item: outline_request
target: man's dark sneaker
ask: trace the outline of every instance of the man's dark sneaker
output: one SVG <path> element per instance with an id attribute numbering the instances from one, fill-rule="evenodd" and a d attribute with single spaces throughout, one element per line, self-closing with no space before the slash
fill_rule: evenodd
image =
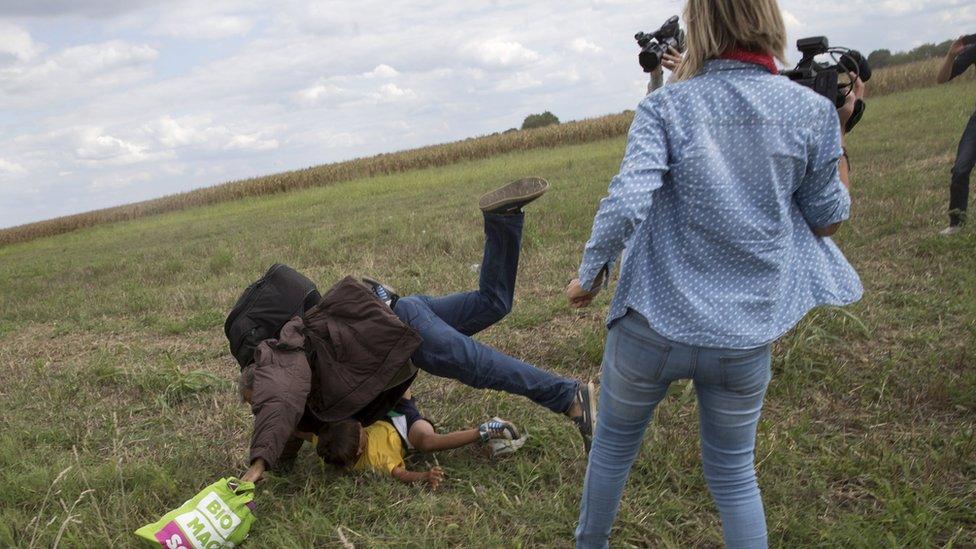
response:
<path id="1" fill-rule="evenodd" d="M 392 308 L 400 296 L 390 287 L 370 277 L 363 277 L 362 280 L 372 291 L 378 298 Z"/>
<path id="2" fill-rule="evenodd" d="M 518 214 L 522 207 L 543 195 L 551 187 L 547 180 L 537 177 L 530 177 L 513 181 L 493 191 L 484 194 L 479 201 L 479 208 L 486 213 L 499 214 Z"/>
<path id="3" fill-rule="evenodd" d="M 591 444 L 596 424 L 596 396 L 594 386 L 592 382 L 584 383 L 580 382 L 577 391 L 574 403 L 578 403 L 581 411 L 580 416 L 571 417 L 581 434 L 584 443 L 584 447 L 587 454 L 590 452 Z"/>

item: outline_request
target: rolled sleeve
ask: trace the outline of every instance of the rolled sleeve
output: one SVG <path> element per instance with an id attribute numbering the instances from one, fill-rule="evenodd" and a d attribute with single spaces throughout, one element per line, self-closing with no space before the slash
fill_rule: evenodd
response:
<path id="1" fill-rule="evenodd" d="M 808 225 L 813 228 L 822 228 L 849 219 L 851 203 L 850 194 L 840 178 L 838 167 L 838 161 L 842 153 L 840 126 L 835 112 L 829 102 L 825 102 L 820 118 L 819 130 L 812 134 L 806 173 L 794 195 L 795 200 Z"/>
<path id="2" fill-rule="evenodd" d="M 668 151 L 667 134 L 660 112 L 660 97 L 652 95 L 639 106 L 630 130 L 625 154 L 620 171 L 612 180 L 607 195 L 601 202 L 593 224 L 591 235 L 586 245 L 578 274 L 581 286 L 586 289 L 591 289 L 600 274 L 609 271 L 637 226 L 646 218 L 652 203 L 653 192 L 663 185 L 664 175 L 668 170 Z"/>

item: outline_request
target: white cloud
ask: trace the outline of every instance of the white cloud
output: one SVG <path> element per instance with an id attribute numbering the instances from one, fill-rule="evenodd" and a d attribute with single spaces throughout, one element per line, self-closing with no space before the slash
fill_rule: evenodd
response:
<path id="1" fill-rule="evenodd" d="M 315 147 L 317 149 L 322 149 L 347 148 L 362 145 L 367 141 L 362 136 L 351 132 L 335 132 L 323 130 L 312 130 L 291 136 L 285 146 L 294 146 L 298 145 Z"/>
<path id="2" fill-rule="evenodd" d="M 61 103 L 82 96 L 90 96 L 105 88 L 114 88 L 147 78 L 151 75 L 151 64 L 158 56 L 158 51 L 147 45 L 132 44 L 121 40 L 112 40 L 107 42 L 74 46 L 48 56 L 41 56 L 0 68 L 0 106 L 29 106 L 48 104 L 53 101 Z"/>
<path id="3" fill-rule="evenodd" d="M 225 15 L 208 13 L 198 14 L 192 13 L 188 14 L 184 13 L 179 17 L 165 18 L 156 25 L 152 32 L 157 35 L 194 39 L 215 40 L 245 34 L 253 28 L 255 22 L 250 18 L 239 15 Z M 201 3 L 200 6 L 206 6 L 206 3 Z"/>
<path id="4" fill-rule="evenodd" d="M 794 32 L 802 28 L 803 26 L 799 19 L 790 11 L 785 9 L 781 11 L 787 29 Z"/>
<path id="5" fill-rule="evenodd" d="M 43 48 L 34 42 L 30 34 L 24 29 L 15 25 L 0 21 L 0 63 L 5 55 L 13 59 L 19 61 L 28 61 L 34 58 Z"/>
<path id="6" fill-rule="evenodd" d="M 240 134 L 234 135 L 224 147 L 225 150 L 240 150 L 259 151 L 270 150 L 278 148 L 279 142 L 275 139 L 266 139 L 262 138 L 262 134 L 260 132 L 252 134 Z"/>
<path id="7" fill-rule="evenodd" d="M 17 163 L 1 158 L 0 159 L 0 177 L 25 175 L 27 171 L 24 167 Z"/>
<path id="8" fill-rule="evenodd" d="M 175 148 L 183 146 L 202 143 L 207 140 L 207 133 L 195 127 L 194 121 L 185 118 L 181 121 L 175 119 L 168 115 L 165 115 L 143 126 L 144 132 L 153 137 L 163 146 L 169 148 Z"/>
<path id="9" fill-rule="evenodd" d="M 347 95 L 346 90 L 332 83 L 322 82 L 298 91 L 295 95 L 296 100 L 301 104 L 306 105 L 315 105 L 329 99 L 343 97 Z"/>
<path id="10" fill-rule="evenodd" d="M 530 73 L 524 72 L 520 72 L 512 75 L 497 82 L 493 89 L 500 91 L 517 91 L 537 87 L 542 85 L 543 82 Z"/>
<path id="11" fill-rule="evenodd" d="M 404 89 L 392 83 L 389 83 L 382 86 L 379 91 L 371 95 L 372 98 L 378 101 L 396 101 L 413 99 L 417 97 L 417 95 L 412 89 Z"/>
<path id="12" fill-rule="evenodd" d="M 144 171 L 129 173 L 112 173 L 93 177 L 89 184 L 88 188 L 92 190 L 100 190 L 104 189 L 113 190 L 117 190 L 127 188 L 143 182 L 147 182 L 152 180 L 152 174 Z"/>
<path id="13" fill-rule="evenodd" d="M 489 67 L 496 67 L 501 68 L 527 65 L 539 59 L 539 54 L 516 41 L 494 38 L 486 41 L 469 42 L 462 49 L 462 53 Z"/>
<path id="14" fill-rule="evenodd" d="M 602 48 L 601 48 L 586 38 L 580 37 L 576 37 L 570 44 L 570 48 L 574 51 L 580 53 L 598 53 L 602 51 Z"/>
<path id="15" fill-rule="evenodd" d="M 392 78 L 398 76 L 399 72 L 391 66 L 384 64 L 377 65 L 372 71 L 364 73 L 363 76 L 369 78 Z"/>
<path id="16" fill-rule="evenodd" d="M 142 131 L 162 147 L 168 149 L 191 147 L 206 151 L 227 150 L 246 150 L 259 151 L 276 149 L 279 145 L 276 139 L 263 137 L 264 132 L 241 132 L 224 125 L 214 124 L 210 116 L 200 115 L 176 118 L 166 115 L 142 126 Z"/>
<path id="17" fill-rule="evenodd" d="M 104 133 L 101 128 L 78 128 L 75 134 L 76 146 L 74 150 L 74 157 L 86 165 L 124 165 L 156 160 L 168 157 L 166 153 L 149 151 L 148 146 L 125 140 L 115 136 Z"/>

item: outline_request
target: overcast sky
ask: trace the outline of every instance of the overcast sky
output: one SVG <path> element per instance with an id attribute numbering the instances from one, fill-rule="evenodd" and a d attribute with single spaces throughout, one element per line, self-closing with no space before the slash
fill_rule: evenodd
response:
<path id="1" fill-rule="evenodd" d="M 643 95 L 646 79 L 636 62 L 635 31 L 655 29 L 684 4 L 678 0 L 508 1 L 327 1 L 0 0 L 0 228 L 130 202 L 231 180 L 490 133 L 518 126 L 527 114 L 550 110 L 564 121 L 632 109 Z M 896 51 L 976 30 L 976 2 L 959 0 L 782 0 L 792 40 L 805 35 L 827 34 L 833 45 L 845 45 L 869 52 L 882 46 Z"/>

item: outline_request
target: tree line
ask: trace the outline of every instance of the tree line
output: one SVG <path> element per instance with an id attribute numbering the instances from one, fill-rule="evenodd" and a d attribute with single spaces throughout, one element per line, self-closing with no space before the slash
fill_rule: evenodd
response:
<path id="1" fill-rule="evenodd" d="M 893 53 L 887 49 L 879 49 L 870 53 L 868 57 L 868 61 L 872 69 L 876 69 L 944 56 L 948 53 L 950 46 L 955 40 L 951 39 L 937 44 L 927 43 L 919 46 L 908 51 L 903 52 Z"/>

